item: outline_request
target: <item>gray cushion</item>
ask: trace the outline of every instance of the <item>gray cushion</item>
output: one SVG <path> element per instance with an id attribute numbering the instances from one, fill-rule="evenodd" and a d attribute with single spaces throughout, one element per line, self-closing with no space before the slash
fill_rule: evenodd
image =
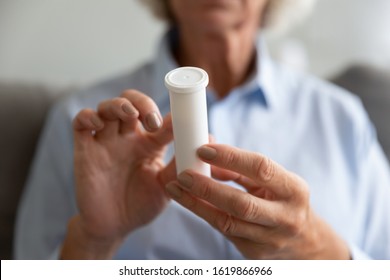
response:
<path id="1" fill-rule="evenodd" d="M 360 97 L 364 106 L 377 130 L 378 138 L 389 160 L 390 158 L 390 77 L 390 71 L 378 69 L 371 66 L 363 65 L 358 65 L 351 67 L 336 77 L 332 79 L 333 82 L 342 87 L 354 93 Z"/>
<path id="2" fill-rule="evenodd" d="M 35 147 L 47 112 L 57 92 L 41 86 L 21 85 L 6 83 L 0 83 L 0 192 L 0 259 L 10 259 L 12 250 L 12 242 L 14 223 L 18 203 L 29 169 L 30 163 L 34 154 Z"/>

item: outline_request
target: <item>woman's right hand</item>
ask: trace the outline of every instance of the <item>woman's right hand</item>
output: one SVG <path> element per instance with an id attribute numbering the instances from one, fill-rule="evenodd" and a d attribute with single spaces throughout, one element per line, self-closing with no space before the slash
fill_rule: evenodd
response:
<path id="1" fill-rule="evenodd" d="M 173 139 L 171 119 L 169 114 L 163 121 L 156 104 L 148 97 L 140 92 L 133 90 L 126 90 L 121 97 L 105 101 L 99 104 L 97 111 L 86 109 L 80 111 L 73 121 L 74 139 L 74 166 L 75 170 L 77 203 L 80 213 L 70 221 L 62 253 L 62 258 L 104 258 L 112 256 L 114 251 L 128 234 L 137 228 L 150 222 L 164 209 L 168 201 L 164 186 L 177 176 L 173 160 L 167 166 L 163 162 L 163 157 L 167 146 Z M 78 251 L 72 245 L 82 246 Z"/>

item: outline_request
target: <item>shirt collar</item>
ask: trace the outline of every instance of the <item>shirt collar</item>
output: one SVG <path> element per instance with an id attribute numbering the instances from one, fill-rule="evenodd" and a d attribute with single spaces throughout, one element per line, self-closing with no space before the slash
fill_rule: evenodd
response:
<path id="1" fill-rule="evenodd" d="M 254 100 L 260 103 L 267 108 L 273 107 L 277 102 L 277 93 L 276 89 L 277 82 L 274 73 L 274 64 L 269 54 L 266 46 L 262 37 L 258 35 L 255 42 L 256 48 L 256 61 L 255 70 L 253 73 L 244 84 L 232 90 L 232 92 L 228 95 L 247 96 L 252 96 L 251 100 Z M 163 37 L 158 46 L 158 50 L 156 56 L 154 68 L 154 84 L 155 92 L 167 92 L 164 85 L 164 78 L 167 73 L 179 66 L 173 56 L 171 50 L 177 43 L 178 34 L 175 29 L 171 29 Z M 210 101 L 214 102 L 216 99 L 210 96 Z M 161 99 L 165 98 L 166 96 L 159 94 Z"/>

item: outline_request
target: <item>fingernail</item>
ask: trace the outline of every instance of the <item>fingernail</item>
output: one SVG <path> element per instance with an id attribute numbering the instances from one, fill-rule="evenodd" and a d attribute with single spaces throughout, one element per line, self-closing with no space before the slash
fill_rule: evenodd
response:
<path id="1" fill-rule="evenodd" d="M 97 116 L 93 115 L 91 118 L 91 121 L 94 126 L 99 128 L 104 125 L 103 124 L 103 123 Z"/>
<path id="2" fill-rule="evenodd" d="M 124 112 L 130 115 L 136 114 L 136 112 L 129 104 L 125 103 L 121 105 L 121 107 Z"/>
<path id="3" fill-rule="evenodd" d="M 174 198 L 181 198 L 182 194 L 182 190 L 178 187 L 176 183 L 171 182 L 166 185 L 166 190 L 169 194 L 170 195 Z"/>
<path id="4" fill-rule="evenodd" d="M 162 123 L 157 113 L 156 112 L 152 112 L 146 116 L 145 125 L 146 123 L 146 129 L 150 131 L 153 131 L 161 127 Z"/>
<path id="5" fill-rule="evenodd" d="M 179 174 L 178 179 L 179 183 L 184 187 L 188 189 L 192 189 L 191 188 L 193 184 L 193 176 L 186 172 L 183 172 Z"/>
<path id="6" fill-rule="evenodd" d="M 217 155 L 217 153 L 216 149 L 206 146 L 201 146 L 203 147 L 199 148 L 197 152 L 199 157 L 202 158 L 206 160 L 214 160 Z"/>

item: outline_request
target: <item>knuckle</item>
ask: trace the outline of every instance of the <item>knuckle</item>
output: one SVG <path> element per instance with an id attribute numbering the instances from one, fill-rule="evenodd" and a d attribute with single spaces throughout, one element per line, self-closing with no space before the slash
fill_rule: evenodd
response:
<path id="1" fill-rule="evenodd" d="M 150 105 L 154 104 L 154 102 L 152 98 L 146 95 L 142 94 L 138 97 L 139 102 L 145 105 Z"/>
<path id="2" fill-rule="evenodd" d="M 119 98 L 113 98 L 108 105 L 107 109 L 109 112 L 115 116 L 120 116 L 124 114 L 124 113 L 121 107 L 122 106 L 124 102 Z"/>
<path id="3" fill-rule="evenodd" d="M 293 182 L 294 187 L 295 185 L 293 193 L 295 201 L 299 204 L 308 204 L 310 199 L 310 190 L 305 180 L 304 180 L 299 176 L 295 174 L 292 174 L 292 180 L 289 181 Z"/>
<path id="4" fill-rule="evenodd" d="M 291 223 L 288 228 L 288 230 L 290 234 L 290 236 L 294 236 L 292 237 L 299 235 L 301 232 L 302 227 L 301 226 L 299 223 Z"/>
<path id="5" fill-rule="evenodd" d="M 112 102 L 113 106 L 116 108 L 121 108 L 121 107 L 127 100 L 127 99 L 119 97 L 117 97 L 113 99 Z"/>
<path id="6" fill-rule="evenodd" d="M 84 109 L 79 112 L 74 119 L 75 121 L 79 121 L 83 123 L 86 123 L 89 117 L 90 118 L 94 113 L 95 112 L 91 109 L 87 108 L 88 109 Z"/>
<path id="7" fill-rule="evenodd" d="M 279 252 L 285 249 L 286 245 L 287 245 L 285 240 L 281 238 L 273 238 L 271 242 L 270 243 L 271 248 L 274 253 Z"/>
<path id="8" fill-rule="evenodd" d="M 201 182 L 199 185 L 200 192 L 199 196 L 203 199 L 205 200 L 209 200 L 211 197 L 211 187 L 208 183 L 204 182 Z"/>
<path id="9" fill-rule="evenodd" d="M 121 97 L 131 101 L 132 100 L 136 102 L 147 102 L 145 103 L 153 102 L 153 99 L 151 98 L 147 95 L 141 92 L 134 89 L 128 89 L 122 92 Z"/>
<path id="10" fill-rule="evenodd" d="M 80 114 L 79 112 L 77 116 L 76 114 L 76 117 L 72 120 L 72 124 L 73 128 L 78 129 L 79 129 L 81 125 L 80 120 Z"/>
<path id="11" fill-rule="evenodd" d="M 130 98 L 135 95 L 138 94 L 138 91 L 137 91 L 133 89 L 127 89 L 123 91 L 120 96 L 124 98 L 129 98 L 130 96 Z"/>
<path id="12" fill-rule="evenodd" d="M 309 201 L 310 197 L 310 190 L 307 184 L 302 178 L 298 177 L 299 182 L 298 186 L 299 185 L 301 196 L 302 199 L 305 203 Z"/>
<path id="13" fill-rule="evenodd" d="M 250 198 L 246 198 L 245 203 L 235 203 L 233 208 L 236 213 L 237 213 L 238 217 L 248 221 L 252 221 L 256 218 L 257 214 L 257 207 L 255 202 L 254 199 Z M 237 198 L 235 201 L 239 201 Z"/>
<path id="14" fill-rule="evenodd" d="M 85 110 L 87 109 L 82 109 L 84 110 L 79 111 L 76 116 L 75 116 L 73 120 L 76 121 L 77 121 L 85 116 L 87 111 Z"/>
<path id="15" fill-rule="evenodd" d="M 96 112 L 92 109 L 90 108 L 86 108 L 82 110 L 81 110 L 79 114 L 81 114 L 81 116 L 88 116 L 95 113 Z"/>
<path id="16" fill-rule="evenodd" d="M 97 111 L 100 112 L 102 111 L 105 106 L 105 105 L 107 102 L 107 100 L 100 102 L 97 107 Z"/>
<path id="17" fill-rule="evenodd" d="M 257 180 L 258 178 L 260 181 L 267 182 L 271 181 L 274 177 L 276 172 L 276 167 L 274 163 L 267 157 L 260 157 L 260 159 L 255 164 Z"/>
<path id="18" fill-rule="evenodd" d="M 227 166 L 235 166 L 233 165 L 237 162 L 237 158 L 235 152 L 233 150 L 229 150 L 225 152 L 224 160 Z"/>
<path id="19" fill-rule="evenodd" d="M 285 224 L 286 228 L 289 233 L 290 236 L 295 236 L 299 235 L 302 231 L 307 220 L 307 211 L 304 209 L 300 209 L 293 212 L 295 213 L 291 215 L 290 216 L 288 220 L 286 220 Z"/>
<path id="20" fill-rule="evenodd" d="M 231 215 L 227 214 L 221 214 L 221 215 L 217 217 L 216 225 L 218 230 L 223 234 L 226 235 L 234 235 L 235 229 L 235 224 L 234 219 Z"/>
<path id="21" fill-rule="evenodd" d="M 287 229 L 289 233 L 289 235 L 293 237 L 298 235 L 300 232 L 300 227 L 297 223 L 293 222 L 292 222 L 287 225 Z"/>
<path id="22" fill-rule="evenodd" d="M 295 223 L 296 227 L 294 228 L 296 233 L 299 233 L 302 228 L 303 228 L 307 221 L 308 216 L 308 212 L 306 208 L 301 208 L 297 213 L 295 217 L 294 225 Z"/>

